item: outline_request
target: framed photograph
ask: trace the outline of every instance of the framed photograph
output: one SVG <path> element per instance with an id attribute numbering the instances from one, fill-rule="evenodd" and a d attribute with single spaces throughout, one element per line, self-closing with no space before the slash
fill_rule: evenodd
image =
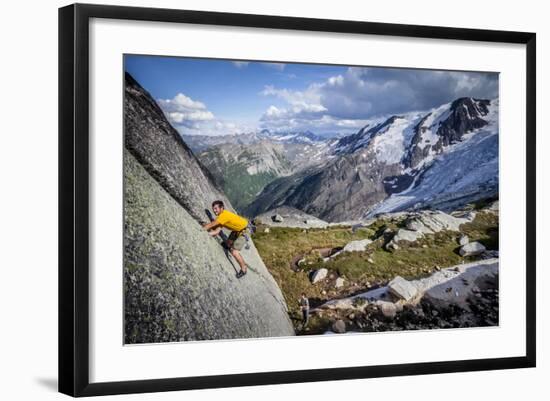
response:
<path id="1" fill-rule="evenodd" d="M 534 367 L 535 363 L 535 33 L 194 11 L 77 4 L 59 9 L 59 391 L 74 396 L 83 396 Z"/>

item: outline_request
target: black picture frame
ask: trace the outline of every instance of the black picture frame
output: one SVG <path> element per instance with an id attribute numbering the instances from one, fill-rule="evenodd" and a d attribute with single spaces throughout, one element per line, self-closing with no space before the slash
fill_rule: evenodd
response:
<path id="1" fill-rule="evenodd" d="M 84 396 L 165 391 L 351 379 L 534 367 L 536 363 L 536 201 L 535 197 L 536 95 L 536 33 L 395 24 L 259 15 L 99 5 L 73 4 L 59 9 L 59 295 L 59 391 L 72 396 Z M 526 355 L 515 357 L 388 365 L 222 375 L 95 383 L 89 382 L 89 193 L 89 134 L 88 130 L 89 90 L 89 20 L 93 18 L 151 21 L 260 28 L 344 33 L 524 44 L 526 48 L 526 132 L 527 136 L 526 217 Z"/>

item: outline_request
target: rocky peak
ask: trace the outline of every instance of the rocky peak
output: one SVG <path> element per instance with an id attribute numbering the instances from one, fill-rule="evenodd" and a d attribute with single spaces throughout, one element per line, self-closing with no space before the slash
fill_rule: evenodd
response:
<path id="1" fill-rule="evenodd" d="M 412 168 L 416 168 L 431 154 L 439 154 L 448 146 L 461 141 L 466 133 L 483 127 L 488 124 L 487 117 L 489 110 L 490 100 L 484 99 L 476 99 L 467 97 L 457 99 L 451 103 L 431 111 L 422 117 L 413 129 L 414 132 L 408 152 L 403 161 L 404 166 Z"/>
<path id="2" fill-rule="evenodd" d="M 475 129 L 481 128 L 489 123 L 483 117 L 487 115 L 489 111 L 490 100 L 484 99 L 477 99 L 464 97 L 456 100 L 451 104 L 450 110 L 450 114 L 447 119 L 441 122 L 437 131 L 437 135 L 441 138 L 440 142 L 436 145 L 436 150 L 443 146 L 447 146 L 461 140 L 464 134 Z"/>

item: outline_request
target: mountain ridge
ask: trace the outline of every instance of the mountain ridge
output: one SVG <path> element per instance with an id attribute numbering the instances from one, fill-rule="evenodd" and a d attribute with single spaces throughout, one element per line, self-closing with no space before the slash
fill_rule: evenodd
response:
<path id="1" fill-rule="evenodd" d="M 326 155 L 329 160 L 315 168 L 302 171 L 290 176 L 280 178 L 266 186 L 261 194 L 247 209 L 248 215 L 256 215 L 284 205 L 294 207 L 328 221 L 344 220 L 369 216 L 381 209 L 389 212 L 391 203 L 397 207 L 425 207 L 453 197 L 471 201 L 476 199 L 475 188 L 480 189 L 479 197 L 489 197 L 498 193 L 498 164 L 492 163 L 493 171 L 485 169 L 483 175 L 474 176 L 476 166 L 482 169 L 483 155 L 498 161 L 498 100 L 467 98 L 463 97 L 427 111 L 393 115 L 376 124 L 367 125 L 354 134 L 341 138 L 329 148 Z M 467 152 L 458 153 L 453 150 L 459 143 L 468 143 L 477 134 L 495 137 L 476 151 L 474 144 L 482 142 L 474 141 L 468 151 L 480 153 L 480 157 L 467 157 L 471 161 L 475 160 L 476 164 L 467 166 L 457 161 L 448 164 L 476 182 L 467 183 L 465 178 L 463 187 L 454 186 L 454 195 L 444 188 L 438 188 L 439 193 L 426 192 L 426 196 L 416 191 L 407 202 L 391 202 L 382 207 L 381 203 L 393 196 L 418 186 L 432 166 L 442 164 L 441 160 L 458 155 L 467 156 Z M 440 174 L 443 178 L 448 172 L 440 170 Z"/>

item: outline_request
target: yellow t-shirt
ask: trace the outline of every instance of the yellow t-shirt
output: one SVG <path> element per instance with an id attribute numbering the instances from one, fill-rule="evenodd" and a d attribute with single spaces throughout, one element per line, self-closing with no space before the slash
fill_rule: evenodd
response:
<path id="1" fill-rule="evenodd" d="M 233 231 L 239 232 L 245 229 L 248 224 L 248 220 L 242 217 L 227 210 L 223 210 L 216 218 L 217 223 L 224 227 Z"/>

